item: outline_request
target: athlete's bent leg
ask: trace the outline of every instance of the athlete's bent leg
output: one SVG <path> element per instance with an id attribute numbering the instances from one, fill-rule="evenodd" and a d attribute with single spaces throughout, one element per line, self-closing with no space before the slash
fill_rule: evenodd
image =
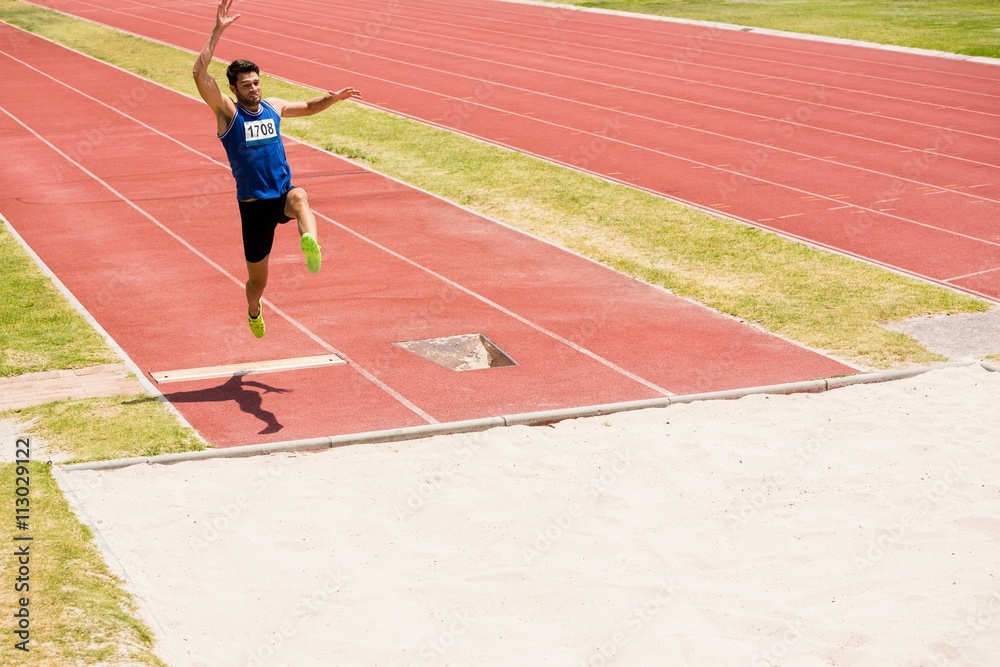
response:
<path id="1" fill-rule="evenodd" d="M 322 258 L 321 251 L 317 238 L 316 221 L 308 202 L 308 197 L 304 189 L 297 187 L 289 191 L 286 196 L 285 215 L 296 218 L 301 239 L 301 247 L 306 259 L 307 269 L 312 273 L 316 273 L 320 270 Z"/>
<path id="2" fill-rule="evenodd" d="M 317 238 L 317 227 L 315 217 L 310 208 L 307 193 L 302 187 L 295 187 L 287 193 L 285 208 L 285 215 L 296 219 L 300 236 L 307 233 L 311 234 L 315 238 Z"/>

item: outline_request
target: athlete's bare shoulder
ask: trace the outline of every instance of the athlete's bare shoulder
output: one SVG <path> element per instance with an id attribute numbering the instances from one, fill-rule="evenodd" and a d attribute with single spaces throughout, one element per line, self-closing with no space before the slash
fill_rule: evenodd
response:
<path id="1" fill-rule="evenodd" d="M 289 104 L 286 100 L 280 98 L 274 97 L 270 97 L 263 100 L 266 102 L 272 107 L 277 114 L 281 115 L 286 106 Z"/>

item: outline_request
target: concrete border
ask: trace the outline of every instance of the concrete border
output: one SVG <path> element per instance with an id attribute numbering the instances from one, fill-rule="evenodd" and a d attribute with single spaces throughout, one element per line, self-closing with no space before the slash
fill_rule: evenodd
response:
<path id="1" fill-rule="evenodd" d="M 804 33 L 702 20 L 690 19 L 608 9 L 587 7 L 540 0 L 499 0 L 512 4 L 521 4 L 559 9 L 565 11 L 576 11 L 689 25 L 736 32 L 749 32 L 771 36 L 822 42 L 877 50 L 898 52 L 961 61 L 1000 66 L 1000 58 L 977 56 L 914 47 L 910 47 Z"/>
<path id="2" fill-rule="evenodd" d="M 436 436 L 487 431 L 493 428 L 518 425 L 531 426 L 551 424 L 570 419 L 598 416 L 650 408 L 663 408 L 671 405 L 713 400 L 730 400 L 758 394 L 778 394 L 821 393 L 835 389 L 861 384 L 873 384 L 909 378 L 940 369 L 972 366 L 987 362 L 957 362 L 899 370 L 874 372 L 852 376 L 677 396 L 513 415 L 354 434 L 170 454 L 99 461 L 61 466 L 62 470 L 69 472 L 88 470 L 113 470 L 141 464 L 163 465 L 202 460 L 249 457 L 283 452 L 314 451 L 344 446 L 400 442 Z M 993 366 L 992 370 L 1000 371 L 1000 366 Z"/>
<path id="3" fill-rule="evenodd" d="M 1000 365 L 984 360 L 979 362 L 982 367 L 986 370 L 992 372 L 996 372 L 1000 373 Z"/>

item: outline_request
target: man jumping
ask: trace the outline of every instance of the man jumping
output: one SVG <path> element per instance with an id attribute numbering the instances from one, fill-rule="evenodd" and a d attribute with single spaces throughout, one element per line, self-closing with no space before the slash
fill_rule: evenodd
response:
<path id="1" fill-rule="evenodd" d="M 303 188 L 294 187 L 280 132 L 280 118 L 309 116 L 323 111 L 340 101 L 359 96 L 358 90 L 348 88 L 303 102 L 291 102 L 276 98 L 262 99 L 258 66 L 246 60 L 235 60 L 227 69 L 229 88 L 236 98 L 235 102 L 221 91 L 215 80 L 208 72 L 214 51 L 223 33 L 240 15 L 228 16 L 233 0 L 221 0 L 217 12 L 215 28 L 194 65 L 193 76 L 200 94 L 216 115 L 217 133 L 225 148 L 236 183 L 241 220 L 244 251 L 248 273 L 246 288 L 249 327 L 258 339 L 264 336 L 265 328 L 260 301 L 268 279 L 268 257 L 272 248 L 276 226 L 296 218 L 308 270 L 312 273 L 318 272 L 321 264 L 321 249 L 317 239 L 316 221 Z"/>

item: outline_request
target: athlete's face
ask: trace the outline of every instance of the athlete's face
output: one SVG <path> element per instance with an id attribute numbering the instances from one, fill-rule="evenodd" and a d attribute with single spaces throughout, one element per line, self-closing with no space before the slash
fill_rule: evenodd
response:
<path id="1" fill-rule="evenodd" d="M 237 98 L 238 103 L 242 106 L 253 108 L 259 104 L 261 99 L 261 88 L 259 76 L 253 72 L 246 72 L 238 75 L 236 85 L 230 87 Z"/>

